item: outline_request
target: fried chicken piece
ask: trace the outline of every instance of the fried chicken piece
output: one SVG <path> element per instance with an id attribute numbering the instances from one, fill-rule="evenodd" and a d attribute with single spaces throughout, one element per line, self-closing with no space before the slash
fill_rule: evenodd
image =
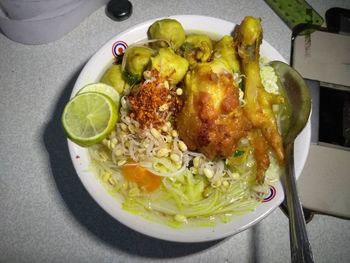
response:
<path id="1" fill-rule="evenodd" d="M 283 98 L 266 92 L 263 87 L 260 76 L 259 56 L 259 48 L 262 41 L 262 29 L 260 19 L 248 16 L 244 18 L 244 19 L 238 28 L 236 39 L 238 46 L 238 53 L 242 61 L 242 71 L 245 76 L 244 81 L 244 97 L 246 104 L 244 108 L 245 114 L 252 123 L 254 127 L 260 129 L 267 142 L 272 146 L 278 160 L 282 164 L 284 161 L 284 151 L 282 138 L 279 132 L 274 114 L 272 110 L 272 105 L 274 104 L 283 102 Z"/>
<path id="2" fill-rule="evenodd" d="M 232 72 L 226 61 L 219 59 L 215 59 L 211 62 L 203 63 L 198 63 L 196 67 L 187 74 L 186 79 L 185 103 L 183 108 L 177 117 L 177 126 L 180 137 L 186 144 L 190 150 L 202 152 L 207 158 L 212 159 L 231 156 L 235 149 L 240 138 L 247 135 L 247 131 L 251 128 L 251 124 L 244 114 L 239 105 L 239 91 L 234 81 Z"/>

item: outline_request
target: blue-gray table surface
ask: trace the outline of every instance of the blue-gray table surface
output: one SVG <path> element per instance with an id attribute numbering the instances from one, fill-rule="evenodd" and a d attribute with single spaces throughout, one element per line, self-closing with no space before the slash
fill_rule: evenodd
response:
<path id="1" fill-rule="evenodd" d="M 100 208 L 82 186 L 71 163 L 65 138 L 60 125 L 60 115 L 80 71 L 89 58 L 110 38 L 134 25 L 149 19 L 163 16 L 181 14 L 196 14 L 216 17 L 238 23 L 246 14 L 263 18 L 264 38 L 273 46 L 289 61 L 291 31 L 264 1 L 197 0 L 189 1 L 133 0 L 134 11 L 130 18 L 122 22 L 115 22 L 106 17 L 104 7 L 96 11 L 71 32 L 59 40 L 45 45 L 29 46 L 15 43 L 0 34 L 0 262 L 266 262 L 290 262 L 288 221 L 279 208 L 261 222 L 252 228 L 236 235 L 217 242 L 186 244 L 167 242 L 150 238 L 129 229 L 116 221 Z M 350 221 L 317 214 L 307 227 L 316 262 L 350 262 Z M 310 4 L 323 16 L 328 8 L 336 6 L 350 8 L 350 1 L 308 0 Z"/>

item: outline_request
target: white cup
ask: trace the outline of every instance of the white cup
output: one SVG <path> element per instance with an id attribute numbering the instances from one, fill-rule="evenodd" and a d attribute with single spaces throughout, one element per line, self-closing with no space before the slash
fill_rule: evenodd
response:
<path id="1" fill-rule="evenodd" d="M 0 28 L 3 34 L 14 41 L 25 44 L 45 44 L 56 40 L 62 37 L 69 32 L 88 16 L 93 12 L 109 1 L 110 0 L 76 0 L 69 5 L 58 8 L 54 11 L 42 13 L 28 19 L 14 19 L 10 18 L 0 11 Z"/>
<path id="2" fill-rule="evenodd" d="M 30 19 L 47 12 L 52 12 L 56 10 L 65 6 L 71 5 L 80 0 L 0 0 L 0 6 L 5 14 L 11 19 L 21 20 L 24 19 Z"/>

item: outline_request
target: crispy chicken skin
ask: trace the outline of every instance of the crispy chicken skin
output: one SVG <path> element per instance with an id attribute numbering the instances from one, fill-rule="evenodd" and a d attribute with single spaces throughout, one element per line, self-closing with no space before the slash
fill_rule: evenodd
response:
<path id="1" fill-rule="evenodd" d="M 222 157 L 229 157 L 234 151 L 240 138 L 247 135 L 247 132 L 251 127 L 250 123 L 239 106 L 239 95 L 238 88 L 234 82 L 232 72 L 225 61 L 216 58 L 212 62 L 200 63 L 186 75 L 186 83 L 185 104 L 181 112 L 177 117 L 177 127 L 181 138 L 192 151 L 199 151 L 206 155 L 209 159 L 214 159 Z"/>
<path id="2" fill-rule="evenodd" d="M 245 94 L 244 97 L 246 104 L 244 108 L 244 112 L 255 128 L 260 129 L 267 142 L 271 145 L 280 163 L 283 163 L 284 159 L 284 151 L 282 138 L 279 132 L 274 114 L 272 110 L 272 105 L 274 104 L 283 102 L 283 98 L 266 92 L 263 87 L 260 76 L 259 56 L 259 49 L 262 39 L 262 29 L 260 19 L 247 16 L 244 19 L 238 28 L 236 39 L 238 47 L 238 53 L 242 61 L 242 71 L 245 76 L 244 81 Z"/>

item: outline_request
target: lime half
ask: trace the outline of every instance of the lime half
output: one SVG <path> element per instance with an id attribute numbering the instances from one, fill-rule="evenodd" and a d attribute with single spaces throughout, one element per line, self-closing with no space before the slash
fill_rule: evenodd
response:
<path id="1" fill-rule="evenodd" d="M 91 83 L 93 84 L 89 84 L 80 89 L 77 94 L 80 94 L 88 92 L 98 92 L 103 94 L 111 98 L 117 105 L 118 108 L 119 106 L 120 96 L 118 92 L 111 86 L 103 83 Z"/>
<path id="2" fill-rule="evenodd" d="M 68 138 L 72 141 L 84 147 L 90 146 L 100 142 L 112 131 L 115 126 L 118 116 L 117 105 L 113 102 L 111 98 L 103 94 L 96 92 L 85 92 L 80 94 L 79 94 L 70 100 L 66 105 L 63 112 L 61 121 Z"/>

